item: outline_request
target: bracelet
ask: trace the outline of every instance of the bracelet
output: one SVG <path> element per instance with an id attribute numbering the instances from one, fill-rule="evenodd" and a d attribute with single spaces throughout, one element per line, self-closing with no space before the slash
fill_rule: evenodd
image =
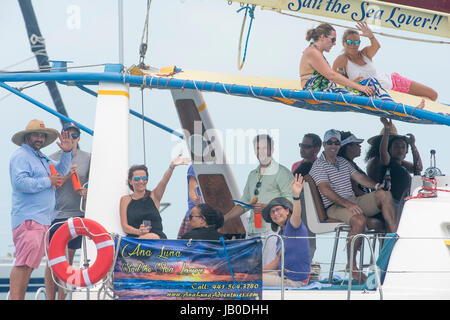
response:
<path id="1" fill-rule="evenodd" d="M 378 189 L 380 185 L 380 183 L 376 183 L 375 188 L 375 190 L 379 190 Z"/>
<path id="2" fill-rule="evenodd" d="M 300 200 L 300 197 L 293 197 L 293 200 Z"/>
<path id="3" fill-rule="evenodd" d="M 169 169 L 174 170 L 174 167 L 170 166 L 169 165 Z"/>

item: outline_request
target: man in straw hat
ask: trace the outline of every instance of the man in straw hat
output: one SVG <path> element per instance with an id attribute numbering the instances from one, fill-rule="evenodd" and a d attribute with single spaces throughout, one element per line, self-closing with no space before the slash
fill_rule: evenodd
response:
<path id="1" fill-rule="evenodd" d="M 15 300 L 24 299 L 26 291 L 32 271 L 38 267 L 45 253 L 45 235 L 56 214 L 56 188 L 62 183 L 62 176 L 69 171 L 72 158 L 72 144 L 66 133 L 60 134 L 56 129 L 46 128 L 43 121 L 34 119 L 30 121 L 24 130 L 20 131 L 13 135 L 12 142 L 21 147 L 10 158 L 10 177 L 12 188 L 12 206 L 11 210 L 13 235 L 13 241 L 16 249 L 15 254 L 15 261 L 10 276 L 10 289 L 11 299 Z M 55 141 L 59 136 L 60 142 L 56 142 L 63 152 L 60 162 L 54 162 L 48 159 L 40 150 Z M 51 165 L 57 172 L 52 175 Z"/>
<path id="2" fill-rule="evenodd" d="M 323 141 L 324 150 L 322 154 L 314 163 L 311 169 L 310 174 L 318 187 L 328 217 L 344 222 L 350 225 L 351 229 L 348 234 L 349 240 L 356 235 L 364 232 L 367 221 L 366 217 L 371 217 L 381 212 L 386 224 L 386 228 L 389 233 L 396 232 L 397 228 L 397 224 L 395 220 L 395 210 L 391 193 L 388 191 L 383 190 L 383 185 L 375 182 L 367 176 L 360 173 L 344 158 L 337 156 L 341 146 L 341 136 L 339 131 L 332 129 L 325 133 Z M 364 186 L 377 191 L 358 196 L 354 195 L 351 182 L 352 180 Z M 360 272 L 356 265 L 356 254 L 361 242 L 359 238 L 355 243 L 355 247 L 353 259 L 353 279 L 358 280 Z M 351 241 L 348 241 L 347 249 L 348 259 L 347 269 L 350 263 L 350 245 Z M 365 282 L 366 276 L 362 274 L 361 279 Z"/>

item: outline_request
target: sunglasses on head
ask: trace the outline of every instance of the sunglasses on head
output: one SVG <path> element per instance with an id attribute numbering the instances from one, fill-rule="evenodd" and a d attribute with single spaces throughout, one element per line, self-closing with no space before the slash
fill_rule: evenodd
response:
<path id="1" fill-rule="evenodd" d="M 254 195 L 258 195 L 259 194 L 259 190 L 258 190 L 261 186 L 261 181 L 258 181 L 255 188 L 254 193 Z"/>
<path id="2" fill-rule="evenodd" d="M 299 147 L 301 148 L 308 149 L 315 147 L 313 145 L 309 145 L 301 143 L 299 143 Z"/>
<path id="3" fill-rule="evenodd" d="M 335 141 L 328 140 L 326 143 L 328 145 L 335 145 L 337 146 L 341 144 L 341 142 L 337 140 Z"/>
<path id="4" fill-rule="evenodd" d="M 133 176 L 133 181 L 137 182 L 141 180 L 142 179 L 144 181 L 148 181 L 148 177 L 146 176 L 135 176 L 134 178 Z"/>
<path id="5" fill-rule="evenodd" d="M 347 45 L 350 45 L 354 44 L 355 46 L 359 46 L 359 45 L 361 41 L 359 40 L 353 40 L 353 41 L 348 39 L 345 41 Z"/>

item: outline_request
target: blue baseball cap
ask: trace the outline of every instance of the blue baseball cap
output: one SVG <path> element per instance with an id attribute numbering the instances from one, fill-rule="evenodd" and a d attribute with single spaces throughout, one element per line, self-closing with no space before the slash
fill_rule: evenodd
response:
<path id="1" fill-rule="evenodd" d="M 65 122 L 63 126 L 62 131 L 66 131 L 71 128 L 77 130 L 79 134 L 80 132 L 81 134 L 79 127 L 73 122 Z"/>

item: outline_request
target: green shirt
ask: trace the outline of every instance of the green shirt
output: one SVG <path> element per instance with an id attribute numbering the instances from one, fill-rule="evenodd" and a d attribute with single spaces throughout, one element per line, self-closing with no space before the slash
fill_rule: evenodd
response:
<path id="1" fill-rule="evenodd" d="M 269 166 L 264 170 L 262 178 L 260 178 L 260 166 L 250 172 L 241 199 L 242 202 L 248 203 L 252 200 L 258 181 L 261 181 L 258 197 L 258 203 L 267 204 L 273 199 L 277 197 L 284 197 L 291 201 L 293 201 L 292 197 L 291 184 L 294 179 L 293 175 L 290 170 L 273 160 L 272 160 Z M 253 208 L 251 209 L 249 223 L 247 233 L 252 234 L 271 231 L 271 225 L 262 218 L 262 228 L 255 228 Z M 245 206 L 244 209 L 248 210 Z"/>

